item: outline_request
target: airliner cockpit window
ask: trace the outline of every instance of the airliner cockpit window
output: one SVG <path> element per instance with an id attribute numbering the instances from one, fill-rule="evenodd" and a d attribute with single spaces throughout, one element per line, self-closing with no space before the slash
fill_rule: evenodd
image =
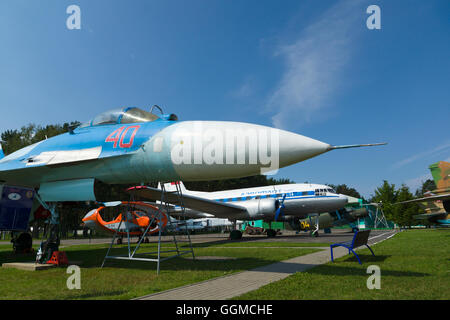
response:
<path id="1" fill-rule="evenodd" d="M 322 196 L 326 195 L 326 189 L 315 189 L 315 196 Z"/>

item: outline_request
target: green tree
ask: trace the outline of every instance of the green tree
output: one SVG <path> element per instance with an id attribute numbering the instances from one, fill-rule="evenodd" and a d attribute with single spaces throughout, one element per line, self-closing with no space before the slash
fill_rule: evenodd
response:
<path id="1" fill-rule="evenodd" d="M 393 210 L 395 218 L 395 222 L 401 226 L 410 226 L 419 223 L 412 217 L 417 214 L 421 212 L 417 203 L 405 203 L 403 204 L 397 204 L 393 206 Z M 401 202 L 411 200 L 415 198 L 407 186 L 403 184 L 397 192 L 396 202 Z"/>
<path id="2" fill-rule="evenodd" d="M 230 179 L 205 181 L 185 182 L 185 185 L 188 190 L 194 190 L 201 191 L 210 192 L 233 189 L 247 188 L 280 184 L 284 184 L 295 183 L 290 180 L 285 178 L 277 179 L 272 178 L 268 178 L 264 175 L 258 175 L 249 177 Z"/>
<path id="3" fill-rule="evenodd" d="M 20 149 L 48 138 L 64 133 L 69 131 L 69 128 L 79 125 L 79 122 L 75 121 L 76 122 L 65 123 L 62 125 L 57 124 L 55 125 L 48 125 L 44 127 L 33 124 L 29 124 L 28 126 L 24 126 L 19 130 L 7 130 L 0 134 L 1 139 L 2 147 L 4 151 L 5 155 L 12 153 Z"/>
<path id="4" fill-rule="evenodd" d="M 436 189 L 437 188 L 435 183 L 434 180 L 430 179 L 427 179 L 424 183 L 423 181 L 421 188 L 417 189 L 415 194 L 417 198 L 418 197 L 422 197 L 427 191 L 432 191 Z"/>
<path id="5" fill-rule="evenodd" d="M 389 184 L 388 181 L 384 180 L 383 185 L 375 190 L 375 195 L 371 198 L 371 202 L 382 203 L 384 213 L 387 219 L 394 222 L 403 227 L 408 227 L 419 222 L 412 217 L 415 215 L 421 213 L 421 211 L 417 203 L 412 203 L 398 204 L 400 202 L 412 200 L 414 197 L 407 186 L 403 184 L 397 191 L 394 184 Z"/>
<path id="6" fill-rule="evenodd" d="M 396 219 L 394 210 L 393 205 L 396 201 L 397 196 L 397 192 L 394 184 L 389 184 L 387 180 L 383 180 L 383 185 L 375 190 L 375 195 L 371 198 L 370 202 L 382 203 L 384 213 L 387 219 L 396 222 Z"/>
<path id="7" fill-rule="evenodd" d="M 21 138 L 20 132 L 16 130 L 7 130 L 1 134 L 1 138 L 2 148 L 5 154 L 6 155 L 15 151 L 25 146 Z"/>
<path id="8" fill-rule="evenodd" d="M 339 194 L 342 194 L 360 199 L 362 198 L 362 197 L 358 191 L 356 189 L 348 187 L 346 184 L 332 185 L 334 184 L 327 184 L 331 187 Z"/>

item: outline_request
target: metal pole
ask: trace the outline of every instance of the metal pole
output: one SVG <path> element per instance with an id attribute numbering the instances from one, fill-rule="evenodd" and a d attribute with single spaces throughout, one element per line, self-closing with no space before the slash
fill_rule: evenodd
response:
<path id="1" fill-rule="evenodd" d="M 107 258 L 108 256 L 109 258 L 109 253 L 115 240 L 116 236 L 118 232 L 119 229 L 120 231 L 120 227 L 122 223 L 122 218 L 119 224 L 117 229 L 116 229 L 114 234 L 110 245 L 106 255 L 101 266 L 102 269 Z"/>
<path id="2" fill-rule="evenodd" d="M 193 259 L 194 261 L 195 259 L 195 257 L 193 249 L 189 231 L 187 227 L 186 218 L 185 207 L 184 205 L 182 192 L 181 187 L 179 184 L 176 184 L 178 194 L 183 217 L 185 224 L 185 230 L 187 234 L 190 247 Z"/>
<path id="3" fill-rule="evenodd" d="M 160 269 L 160 264 L 161 256 L 160 258 L 161 250 L 161 228 L 159 228 L 159 233 L 158 238 L 159 236 L 158 243 L 158 251 L 157 268 L 157 275 L 159 275 Z"/>
<path id="4" fill-rule="evenodd" d="M 152 219 L 149 223 L 149 224 L 145 230 L 143 234 L 139 240 L 137 245 L 134 250 L 131 256 L 133 257 L 136 252 L 140 246 L 150 227 L 155 220 L 156 219 L 155 214 Z"/>

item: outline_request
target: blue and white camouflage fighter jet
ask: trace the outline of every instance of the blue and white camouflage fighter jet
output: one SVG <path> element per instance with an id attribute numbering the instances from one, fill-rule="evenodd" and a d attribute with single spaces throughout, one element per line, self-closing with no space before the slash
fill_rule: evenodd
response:
<path id="1" fill-rule="evenodd" d="M 48 202 L 95 200 L 94 185 L 96 180 L 109 184 L 146 183 L 152 181 L 185 181 L 235 178 L 260 174 L 271 171 L 305 160 L 334 149 L 365 146 L 369 145 L 333 146 L 320 141 L 287 131 L 249 123 L 217 121 L 178 121 L 177 116 L 173 114 L 156 115 L 153 110 L 147 111 L 134 107 L 130 107 L 103 113 L 69 132 L 39 142 L 5 156 L 0 148 L 0 184 L 19 186 L 39 189 L 38 193 L 43 201 Z"/>

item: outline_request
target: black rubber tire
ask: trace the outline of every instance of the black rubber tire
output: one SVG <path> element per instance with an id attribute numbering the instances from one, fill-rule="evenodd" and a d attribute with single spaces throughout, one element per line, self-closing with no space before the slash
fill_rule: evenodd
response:
<path id="1" fill-rule="evenodd" d="M 267 232 L 267 237 L 272 238 L 276 237 L 277 232 L 276 231 L 272 229 L 268 229 Z"/>
<path id="2" fill-rule="evenodd" d="M 238 230 L 234 230 L 232 231 L 231 231 L 230 235 L 230 239 L 233 240 L 238 240 L 242 239 L 242 232 Z"/>

